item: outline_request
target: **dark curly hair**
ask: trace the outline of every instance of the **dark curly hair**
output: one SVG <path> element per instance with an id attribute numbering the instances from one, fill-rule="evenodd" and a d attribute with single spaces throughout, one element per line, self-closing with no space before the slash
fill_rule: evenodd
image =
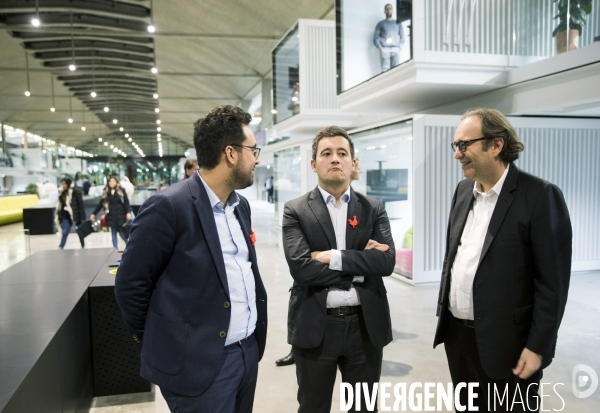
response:
<path id="1" fill-rule="evenodd" d="M 248 125 L 252 119 L 251 115 L 246 112 L 241 108 L 229 105 L 218 106 L 204 117 L 197 120 L 194 124 L 194 146 L 196 150 L 198 164 L 200 168 L 212 170 L 219 164 L 221 156 L 227 146 L 232 144 L 241 145 L 246 138 L 241 125 Z M 241 148 L 235 149 L 241 152 Z"/>
<path id="2" fill-rule="evenodd" d="M 341 136 L 347 139 L 349 143 L 351 151 L 351 158 L 354 159 L 355 152 L 354 148 L 354 144 L 352 140 L 348 134 L 345 130 L 337 126 L 329 126 L 318 131 L 312 143 L 312 159 L 316 161 L 318 145 L 320 140 L 323 138 Z"/>
<path id="3" fill-rule="evenodd" d="M 513 162 L 518 159 L 520 152 L 524 150 L 524 145 L 519 139 L 515 129 L 504 115 L 499 110 L 484 108 L 479 108 L 466 111 L 463 116 L 462 119 L 472 116 L 478 116 L 481 120 L 482 137 L 488 138 L 482 142 L 482 148 L 485 152 L 494 138 L 498 137 L 504 139 L 504 145 L 499 157 L 503 163 L 508 164 Z"/>

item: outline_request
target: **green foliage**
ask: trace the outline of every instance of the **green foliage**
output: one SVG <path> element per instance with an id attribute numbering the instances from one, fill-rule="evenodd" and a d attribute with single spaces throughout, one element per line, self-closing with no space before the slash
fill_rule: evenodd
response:
<path id="1" fill-rule="evenodd" d="M 554 18 L 559 20 L 559 24 L 554 30 L 552 34 L 554 37 L 559 32 L 567 30 L 567 14 L 569 19 L 569 29 L 574 29 L 578 30 L 580 36 L 584 25 L 586 24 L 586 16 L 590 14 L 592 10 L 592 0 L 552 0 L 557 3 L 558 13 Z"/>
<path id="2" fill-rule="evenodd" d="M 31 183 L 26 186 L 25 191 L 28 194 L 34 194 L 38 196 L 39 197 L 38 191 L 38 187 L 35 183 Z"/>

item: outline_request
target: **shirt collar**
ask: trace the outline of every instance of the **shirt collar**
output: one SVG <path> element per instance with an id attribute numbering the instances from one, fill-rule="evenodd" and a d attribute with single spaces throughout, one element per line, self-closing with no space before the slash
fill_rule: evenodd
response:
<path id="1" fill-rule="evenodd" d="M 335 206 L 335 197 L 331 194 L 318 185 L 318 188 L 322 196 L 324 201 L 326 204 L 331 203 Z M 347 203 L 349 202 L 350 196 L 350 186 L 348 186 L 348 187 L 344 194 L 340 198 L 342 202 Z"/>
<path id="2" fill-rule="evenodd" d="M 489 195 L 499 195 L 500 192 L 502 188 L 503 184 L 506 179 L 510 165 L 507 165 L 507 166 L 504 172 L 500 178 L 497 182 L 488 192 Z M 480 191 L 478 190 L 478 186 L 476 181 L 474 185 L 473 192 L 474 196 L 481 195 L 485 195 Z"/>
<path id="3" fill-rule="evenodd" d="M 206 191 L 212 208 L 218 207 L 216 208 L 224 209 L 222 204 L 220 200 L 204 180 L 198 171 L 197 173 L 200 178 L 203 185 Z M 234 208 L 239 204 L 239 197 L 236 191 L 232 191 L 230 195 L 227 200 L 227 206 Z"/>

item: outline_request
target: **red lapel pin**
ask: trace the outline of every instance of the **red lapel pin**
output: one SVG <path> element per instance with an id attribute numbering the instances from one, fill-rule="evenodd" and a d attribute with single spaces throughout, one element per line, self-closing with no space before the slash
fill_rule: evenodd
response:
<path id="1" fill-rule="evenodd" d="M 249 238 L 251 242 L 251 245 L 254 246 L 256 242 L 256 237 L 254 231 L 253 231 L 249 234 Z"/>
<path id="2" fill-rule="evenodd" d="M 352 220 L 348 219 L 348 223 L 354 228 L 358 225 L 358 221 L 356 216 L 354 216 Z"/>

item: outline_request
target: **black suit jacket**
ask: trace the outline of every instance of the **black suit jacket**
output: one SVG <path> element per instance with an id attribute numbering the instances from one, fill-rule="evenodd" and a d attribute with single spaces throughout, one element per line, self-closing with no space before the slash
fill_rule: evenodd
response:
<path id="1" fill-rule="evenodd" d="M 481 362 L 486 374 L 495 379 L 505 379 L 513 376 L 511 369 L 515 367 L 524 347 L 543 356 L 542 368 L 549 365 L 554 354 L 558 330 L 565 308 L 570 278 L 572 247 L 572 233 L 569 215 L 563 195 L 559 188 L 552 184 L 519 170 L 515 165 L 511 164 L 490 221 L 473 284 L 473 297 L 476 339 Z M 453 197 L 447 235 L 447 248 L 444 262 L 437 310 L 438 320 L 434 347 L 443 342 L 448 318 L 451 314 L 448 309 L 451 271 L 466 221 L 474 199 L 473 193 L 474 181 L 467 179 L 460 182 Z"/>
<path id="2" fill-rule="evenodd" d="M 288 343 L 303 348 L 317 348 L 323 340 L 326 321 L 326 300 L 329 287 L 350 288 L 354 275 L 364 275 L 364 282 L 354 284 L 360 299 L 367 330 L 371 340 L 376 347 L 381 348 L 392 340 L 391 323 L 386 292 L 382 277 L 391 275 L 395 264 L 395 249 L 385 208 L 381 202 L 358 193 L 351 190 L 348 212 L 348 220 L 356 217 L 358 224 L 354 229 L 349 223 L 346 232 L 346 250 L 342 251 L 342 271 L 331 270 L 328 265 L 311 259 L 311 252 L 336 249 L 335 233 L 327 207 L 317 186 L 314 190 L 285 204 L 282 229 L 284 251 L 294 282 L 291 293 L 288 316 Z M 369 238 L 390 246 L 389 251 L 383 252 L 373 249 L 364 251 Z"/>
<path id="3" fill-rule="evenodd" d="M 141 351 L 141 376 L 167 390 L 189 396 L 198 395 L 211 385 L 218 372 L 220 357 L 227 339 L 220 333 L 229 331 L 231 309 L 227 276 L 212 208 L 207 193 L 197 173 L 191 178 L 166 188 L 144 202 L 133 224 L 130 236 L 116 277 L 115 294 L 123 313 L 126 326 Z M 240 202 L 234 210 L 247 243 L 255 281 L 257 318 L 255 334 L 261 357 L 264 352 L 267 328 L 267 311 L 266 292 L 258 270 L 255 250 L 250 241 L 251 223 L 250 208 L 246 199 L 240 195 Z"/>

